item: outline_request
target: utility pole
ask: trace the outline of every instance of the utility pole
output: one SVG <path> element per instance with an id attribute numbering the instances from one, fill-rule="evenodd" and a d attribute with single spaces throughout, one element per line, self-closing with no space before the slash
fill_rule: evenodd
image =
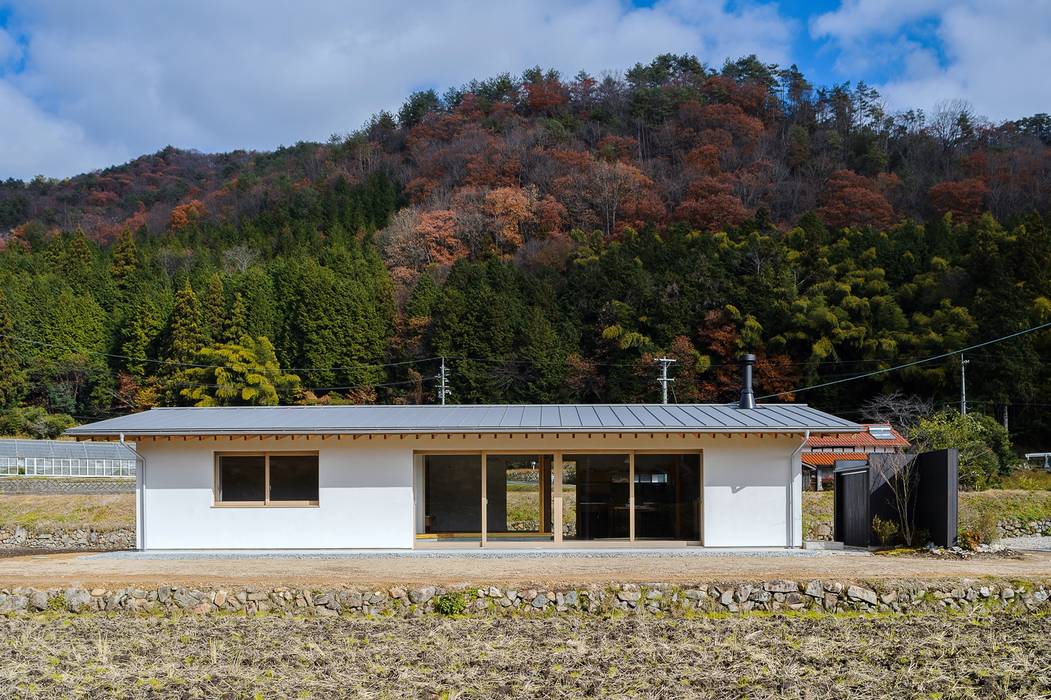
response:
<path id="1" fill-rule="evenodd" d="M 446 398 L 451 395 L 451 391 L 448 386 L 448 379 L 447 370 L 444 357 L 441 357 L 441 363 L 440 372 L 438 376 L 439 382 L 439 390 L 438 392 L 441 405 L 446 405 Z"/>
<path id="2" fill-rule="evenodd" d="M 960 411 L 961 415 L 967 415 L 966 383 L 966 366 L 969 362 L 969 360 L 964 359 L 961 354 L 961 382 L 960 405 Z"/>
<path id="3" fill-rule="evenodd" d="M 668 389 L 669 383 L 676 381 L 668 377 L 668 367 L 677 360 L 671 358 L 661 357 L 654 360 L 661 364 L 661 375 L 657 381 L 662 387 L 662 404 L 668 404 Z"/>

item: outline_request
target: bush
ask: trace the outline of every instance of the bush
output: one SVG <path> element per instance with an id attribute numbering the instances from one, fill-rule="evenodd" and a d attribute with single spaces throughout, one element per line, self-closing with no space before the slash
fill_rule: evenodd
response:
<path id="1" fill-rule="evenodd" d="M 995 513 L 986 511 L 977 513 L 962 527 L 959 533 L 959 542 L 961 547 L 974 550 L 981 544 L 991 544 L 1000 538 L 999 519 Z"/>
<path id="2" fill-rule="evenodd" d="M 898 532 L 899 528 L 897 524 L 890 520 L 885 520 L 877 515 L 872 518 L 872 529 L 883 546 L 890 546 Z"/>
<path id="3" fill-rule="evenodd" d="M 959 450 L 959 483 L 962 490 L 981 490 L 998 486 L 1003 476 L 1009 475 L 1016 461 L 1007 430 L 993 418 L 979 414 L 962 415 L 955 410 L 944 410 L 924 420 L 908 435 L 920 451 L 954 448 Z"/>
<path id="4" fill-rule="evenodd" d="M 448 593 L 439 596 L 435 604 L 435 609 L 439 614 L 450 616 L 463 614 L 467 608 L 467 601 L 462 593 Z"/>
<path id="5" fill-rule="evenodd" d="M 19 437 L 29 437 L 39 439 L 53 439 L 59 437 L 67 429 L 72 427 L 77 423 L 68 415 L 59 413 L 49 414 L 44 408 L 37 406 L 13 408 L 0 414 L 0 435 L 7 435 Z"/>

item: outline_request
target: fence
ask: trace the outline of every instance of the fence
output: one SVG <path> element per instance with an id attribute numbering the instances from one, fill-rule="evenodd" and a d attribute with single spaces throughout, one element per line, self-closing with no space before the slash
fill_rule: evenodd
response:
<path id="1" fill-rule="evenodd" d="M 135 477 L 135 460 L 79 458 L 24 457 L 0 456 L 0 476 L 44 476 L 67 477 Z"/>

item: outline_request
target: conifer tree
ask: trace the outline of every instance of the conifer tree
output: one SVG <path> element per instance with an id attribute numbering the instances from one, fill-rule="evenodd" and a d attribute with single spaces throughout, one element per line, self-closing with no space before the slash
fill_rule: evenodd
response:
<path id="1" fill-rule="evenodd" d="M 141 264 L 133 232 L 127 229 L 120 234 L 120 235 L 113 249 L 110 269 L 110 273 L 118 289 L 122 292 L 126 292 L 131 283 L 131 281 Z"/>
<path id="2" fill-rule="evenodd" d="M 133 312 L 123 326 L 122 333 L 121 353 L 127 357 L 125 366 L 128 373 L 137 380 L 142 380 L 148 372 L 155 371 L 158 367 L 152 366 L 145 360 L 150 359 L 150 348 L 163 329 L 163 322 L 155 302 L 148 296 L 143 296 L 135 306 Z"/>
<path id="3" fill-rule="evenodd" d="M 204 324 L 204 331 L 207 338 L 215 342 L 225 339 L 224 332 L 224 320 L 227 315 L 227 311 L 225 289 L 222 277 L 217 271 L 208 280 L 202 299 L 202 309 Z"/>
<path id="4" fill-rule="evenodd" d="M 25 388 L 25 379 L 20 363 L 20 357 L 13 334 L 14 328 L 10 305 L 4 292 L 0 289 L 0 408 L 14 405 L 21 396 Z"/>
<path id="5" fill-rule="evenodd" d="M 190 363 L 206 342 L 206 337 L 202 327 L 202 313 L 200 301 L 188 281 L 176 296 L 175 305 L 170 318 L 169 326 L 170 330 L 168 360 L 180 363 Z"/>
<path id="6" fill-rule="evenodd" d="M 240 292 L 236 292 L 234 297 L 234 301 L 225 320 L 222 338 L 224 342 L 231 343 L 240 343 L 248 335 L 247 324 L 247 309 L 243 297 Z"/>

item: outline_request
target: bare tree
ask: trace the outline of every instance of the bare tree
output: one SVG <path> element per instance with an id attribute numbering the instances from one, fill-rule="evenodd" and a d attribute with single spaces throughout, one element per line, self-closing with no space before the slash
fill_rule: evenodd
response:
<path id="1" fill-rule="evenodd" d="M 938 101 L 928 127 L 931 134 L 940 141 L 945 150 L 949 150 L 968 138 L 973 132 L 974 115 L 968 102 L 960 99 Z"/>
<path id="2" fill-rule="evenodd" d="M 930 399 L 923 399 L 917 396 L 908 396 L 896 391 L 889 394 L 884 394 L 874 397 L 863 404 L 862 408 L 865 419 L 881 423 L 888 423 L 900 430 L 910 430 L 915 427 L 925 418 L 930 416 L 933 412 L 933 404 Z"/>
<path id="3" fill-rule="evenodd" d="M 916 465 L 920 452 L 911 451 L 907 453 L 895 454 L 872 454 L 869 460 L 873 492 L 885 485 L 889 495 L 889 501 L 895 512 L 900 533 L 906 546 L 912 547 L 916 536 L 915 519 L 915 507 L 918 490 L 919 474 Z"/>
<path id="4" fill-rule="evenodd" d="M 230 248 L 223 253 L 223 257 L 226 268 L 230 271 L 240 273 L 244 273 L 259 258 L 259 252 L 246 245 L 240 244 Z"/>

